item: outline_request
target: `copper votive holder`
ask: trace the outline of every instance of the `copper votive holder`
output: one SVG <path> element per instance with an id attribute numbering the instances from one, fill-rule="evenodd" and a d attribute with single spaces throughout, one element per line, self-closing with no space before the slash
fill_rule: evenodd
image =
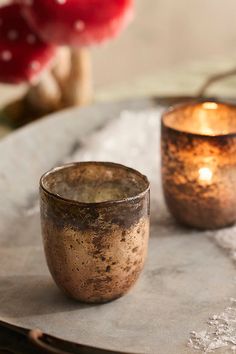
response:
<path id="1" fill-rule="evenodd" d="M 177 106 L 167 111 L 162 118 L 162 177 L 165 199 L 170 212 L 180 223 L 200 229 L 215 229 L 225 227 L 234 224 L 236 220 L 236 106 L 213 102 L 204 102 L 200 103 L 194 103 Z"/>
<path id="2" fill-rule="evenodd" d="M 134 284 L 142 271 L 147 252 L 149 233 L 149 209 L 150 198 L 149 183 L 146 177 L 132 169 L 118 164 L 101 162 L 83 162 L 66 165 L 53 169 L 42 176 L 40 181 L 41 215 L 42 231 L 47 262 L 50 272 L 56 283 L 65 293 L 78 300 L 91 303 L 102 303 L 118 298 L 127 292 Z"/>

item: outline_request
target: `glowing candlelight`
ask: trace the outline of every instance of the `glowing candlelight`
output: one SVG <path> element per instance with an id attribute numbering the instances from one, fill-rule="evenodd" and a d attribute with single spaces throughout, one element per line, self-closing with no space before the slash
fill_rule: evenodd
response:
<path id="1" fill-rule="evenodd" d="M 236 106 L 208 101 L 201 103 L 192 103 L 172 108 L 163 115 L 162 122 L 162 174 L 164 194 L 167 205 L 173 216 L 180 222 L 186 225 L 204 229 L 211 229 L 223 227 L 233 224 L 236 220 L 236 190 L 235 186 L 236 180 Z"/>
<path id="2" fill-rule="evenodd" d="M 202 108 L 210 110 L 216 110 L 218 108 L 218 104 L 215 102 L 205 102 L 202 104 Z"/>
<path id="3" fill-rule="evenodd" d="M 213 175 L 213 173 L 211 169 L 207 167 L 203 167 L 198 170 L 199 177 L 198 175 L 198 177 L 200 182 L 202 182 L 211 183 Z"/>

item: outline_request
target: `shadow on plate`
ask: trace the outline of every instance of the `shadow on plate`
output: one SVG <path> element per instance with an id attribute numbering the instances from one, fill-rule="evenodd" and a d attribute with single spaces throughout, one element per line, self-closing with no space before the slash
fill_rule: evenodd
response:
<path id="1" fill-rule="evenodd" d="M 5 317 L 7 316 L 17 318 L 38 315 L 43 315 L 78 310 L 83 310 L 94 305 L 83 304 L 67 297 L 67 296 L 60 292 L 49 276 L 27 276 L 16 276 L 0 277 L 0 316 Z"/>

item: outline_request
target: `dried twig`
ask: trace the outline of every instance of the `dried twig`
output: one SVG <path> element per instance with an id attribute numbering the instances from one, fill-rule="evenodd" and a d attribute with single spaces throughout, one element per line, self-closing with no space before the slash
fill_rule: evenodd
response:
<path id="1" fill-rule="evenodd" d="M 227 71 L 212 75 L 213 76 L 208 77 L 198 92 L 198 97 L 203 97 L 206 93 L 207 89 L 213 84 L 217 82 L 225 79 L 231 76 L 232 76 L 236 75 L 236 68 L 234 68 Z"/>

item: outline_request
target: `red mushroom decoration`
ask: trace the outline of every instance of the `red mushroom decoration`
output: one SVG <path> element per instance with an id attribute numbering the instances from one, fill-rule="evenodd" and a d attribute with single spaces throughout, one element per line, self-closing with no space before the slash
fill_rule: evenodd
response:
<path id="1" fill-rule="evenodd" d="M 25 4 L 24 14 L 32 26 L 42 37 L 45 41 L 60 45 L 67 45 L 77 47 L 89 46 L 95 44 L 101 43 L 116 36 L 125 25 L 131 20 L 133 13 L 133 0 L 44 0 L 23 0 Z"/>
<path id="2" fill-rule="evenodd" d="M 56 70 L 52 70 L 54 77 L 58 82 L 58 86 L 61 90 L 61 105 L 64 106 L 87 103 L 91 97 L 90 66 L 89 54 L 86 47 L 102 43 L 116 36 L 129 22 L 132 18 L 133 12 L 133 0 L 17 0 L 17 5 L 9 5 L 17 9 L 15 16 L 15 23 L 19 25 L 23 22 L 22 15 L 35 35 L 38 44 L 42 49 L 47 48 L 48 57 L 42 54 L 42 61 L 45 57 L 45 65 L 50 54 L 55 46 L 66 46 L 70 48 L 70 67 L 69 72 L 64 84 L 61 83 Z M 28 55 L 27 51 L 22 49 L 21 54 L 18 52 L 19 57 Z M 27 71 L 26 79 L 31 79 L 30 75 L 31 71 Z M 32 56 L 24 59 L 30 63 L 32 60 Z M 0 31 L 0 41 L 3 35 Z M 36 73 L 36 69 L 32 73 Z M 12 75 L 15 75 L 13 70 Z"/>
<path id="3" fill-rule="evenodd" d="M 12 4 L 0 7 L 0 81 L 4 83 L 13 84 L 18 84 L 24 82 L 30 82 L 31 88 L 27 97 L 27 101 L 31 101 L 32 106 L 40 99 L 42 106 L 47 106 L 50 101 L 50 109 L 56 108 L 61 97 L 58 86 L 49 74 L 42 80 L 41 76 L 43 72 L 51 67 L 55 59 L 56 49 L 55 45 L 44 42 L 30 26 L 22 15 L 22 7 L 18 4 Z"/>
<path id="4" fill-rule="evenodd" d="M 23 17 L 21 12 L 22 10 L 18 4 L 11 4 L 11 5 L 0 7 L 0 81 L 7 83 L 20 83 L 23 81 L 34 81 L 38 77 L 42 70 L 48 67 L 55 55 L 55 46 L 43 42 L 35 32 L 31 29 L 26 21 Z"/>
<path id="5" fill-rule="evenodd" d="M 21 0 L 25 3 L 24 12 L 25 16 L 34 29 L 41 35 L 44 40 L 53 44 L 71 46 L 71 70 L 66 91 L 66 100 L 68 105 L 81 104 L 87 103 L 90 98 L 91 88 L 90 83 L 90 65 L 88 52 L 84 48 L 92 45 L 101 43 L 115 37 L 128 23 L 132 19 L 133 11 L 133 0 Z"/>

